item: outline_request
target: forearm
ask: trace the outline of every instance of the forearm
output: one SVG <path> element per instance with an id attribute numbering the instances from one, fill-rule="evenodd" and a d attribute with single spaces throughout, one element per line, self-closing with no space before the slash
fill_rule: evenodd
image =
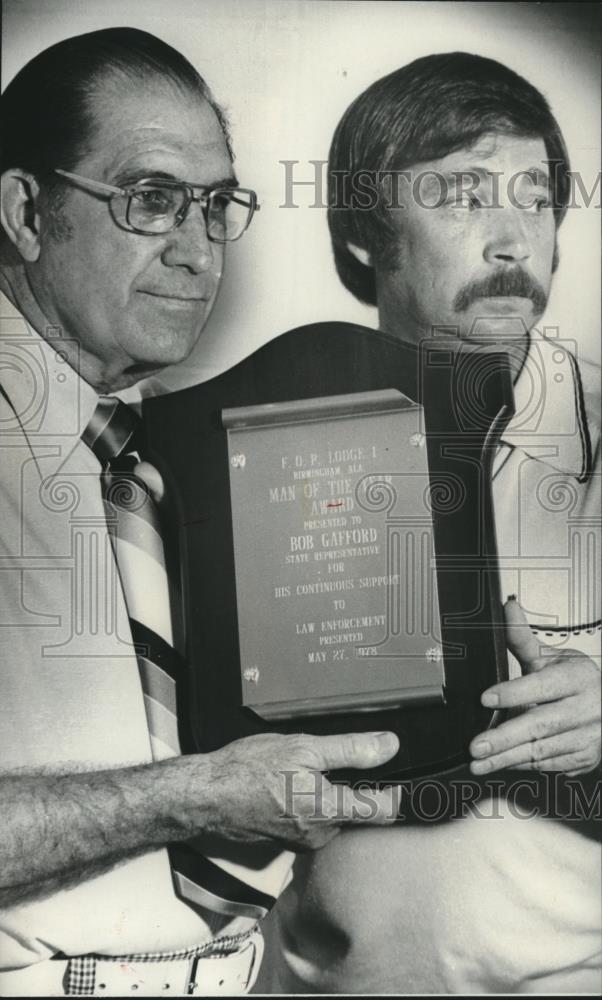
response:
<path id="1" fill-rule="evenodd" d="M 3 818 L 0 842 L 0 905 L 10 905 L 28 896 L 46 893 L 106 870 L 125 858 L 189 837 L 211 826 L 207 792 L 211 782 L 209 761 L 202 757 L 170 759 L 156 764 L 114 770 L 58 776 L 15 776 L 0 779 L 0 814 Z"/>
<path id="2" fill-rule="evenodd" d="M 13 904 L 28 896 L 46 894 L 110 868 L 124 859 L 175 842 L 206 834 L 233 843 L 273 843 L 278 849 L 313 850 L 326 844 L 347 823 L 389 824 L 396 818 L 388 793 L 375 791 L 369 801 L 364 793 L 360 799 L 348 788 L 343 795 L 320 774 L 324 770 L 379 767 L 398 751 L 398 738 L 386 733 L 355 733 L 328 737 L 269 734 L 247 737 L 207 754 L 173 758 L 154 764 L 101 772 L 87 772 L 61 776 L 15 776 L 0 778 L 0 815 L 4 818 L 0 846 L 0 906 Z M 287 791 L 287 775 L 297 778 L 294 803 Z"/>

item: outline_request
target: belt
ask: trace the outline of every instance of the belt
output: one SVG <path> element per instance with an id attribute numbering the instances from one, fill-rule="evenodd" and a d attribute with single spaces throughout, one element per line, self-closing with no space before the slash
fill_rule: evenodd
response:
<path id="1" fill-rule="evenodd" d="M 0 997 L 87 995 L 98 997 L 179 996 L 213 996 L 242 995 L 252 987 L 257 977 L 263 952 L 263 939 L 260 931 L 255 931 L 243 941 L 238 949 L 229 953 L 217 952 L 185 958 L 162 957 L 160 953 L 141 958 L 133 956 L 90 956 L 90 979 L 78 989 L 74 989 L 72 983 L 68 994 L 66 985 L 69 961 L 53 959 L 40 962 L 22 969 L 0 973 Z"/>

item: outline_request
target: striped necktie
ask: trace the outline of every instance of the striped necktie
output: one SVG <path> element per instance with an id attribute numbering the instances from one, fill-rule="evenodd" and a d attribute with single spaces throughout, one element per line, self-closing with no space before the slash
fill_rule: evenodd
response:
<path id="1" fill-rule="evenodd" d="M 131 408 L 115 397 L 100 397 L 94 413 L 82 435 L 82 440 L 92 449 L 102 466 L 101 485 L 107 523 L 124 595 L 137 657 L 153 759 L 161 760 L 181 753 L 177 706 L 179 697 L 184 697 L 184 662 L 174 647 L 171 610 L 175 596 L 168 577 L 157 505 L 148 487 L 133 471 L 140 460 L 142 443 L 141 420 Z M 266 915 L 289 880 L 293 854 L 270 848 L 237 847 L 237 859 L 204 856 L 195 840 L 168 846 L 176 894 L 189 904 L 227 917 L 247 917 L 255 920 Z M 240 864 L 239 857 L 247 853 L 252 864 Z"/>

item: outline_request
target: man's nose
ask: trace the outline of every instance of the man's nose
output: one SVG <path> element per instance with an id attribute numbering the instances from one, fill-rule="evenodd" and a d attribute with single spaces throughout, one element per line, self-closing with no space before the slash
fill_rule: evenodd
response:
<path id="1" fill-rule="evenodd" d="M 492 230 L 488 235 L 483 254 L 486 261 L 492 264 L 513 264 L 526 261 L 531 255 L 530 238 L 525 225 L 524 212 L 519 208 L 500 208 L 492 214 Z"/>
<path id="2" fill-rule="evenodd" d="M 217 259 L 217 245 L 209 240 L 203 211 L 199 203 L 192 203 L 184 221 L 167 236 L 167 244 L 162 253 L 162 260 L 165 265 L 173 267 L 177 266 L 182 267 L 195 274 L 203 273 L 214 267 Z"/>

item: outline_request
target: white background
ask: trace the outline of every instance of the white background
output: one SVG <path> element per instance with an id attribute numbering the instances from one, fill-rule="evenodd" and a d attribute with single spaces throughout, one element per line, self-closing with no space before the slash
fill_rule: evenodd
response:
<path id="1" fill-rule="evenodd" d="M 77 33 L 113 25 L 131 25 L 151 31 L 180 49 L 198 68 L 230 115 L 240 183 L 258 190 L 262 208 L 242 242 L 230 248 L 225 280 L 216 309 L 195 353 L 183 370 L 163 374 L 163 383 L 172 386 L 208 378 L 283 331 L 314 320 L 343 319 L 376 326 L 376 311 L 358 304 L 340 285 L 332 262 L 325 210 L 311 208 L 310 188 L 297 189 L 299 209 L 279 208 L 285 198 L 283 159 L 297 160 L 300 179 L 314 176 L 308 160 L 325 160 L 334 128 L 347 105 L 372 81 L 423 54 L 462 49 L 498 59 L 528 78 L 548 97 L 568 143 L 573 169 L 581 171 L 588 191 L 594 187 L 600 160 L 599 75 L 596 41 L 591 31 L 592 5 L 537 3 L 369 2 L 362 0 L 97 0 L 4 0 L 2 80 L 4 86 L 26 60 L 51 43 Z M 600 359 L 600 255 L 599 188 L 591 209 L 571 210 L 560 232 L 561 264 L 542 326 L 557 327 L 562 338 L 576 339 L 584 356 Z"/>

